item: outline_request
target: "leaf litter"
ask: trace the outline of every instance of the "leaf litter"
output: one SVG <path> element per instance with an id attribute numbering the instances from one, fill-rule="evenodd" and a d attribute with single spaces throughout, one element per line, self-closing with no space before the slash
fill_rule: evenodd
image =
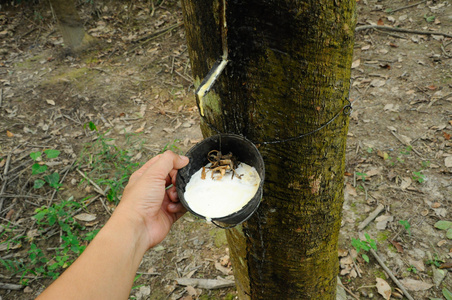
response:
<path id="1" fill-rule="evenodd" d="M 401 34 L 402 38 L 369 30 L 357 34 L 353 65 L 351 97 L 356 99 L 347 147 L 347 171 L 354 175 L 356 169 L 367 170 L 365 181 L 353 180 L 353 175 L 347 177 L 344 221 L 341 237 L 352 237 L 356 232 L 357 220 L 375 209 L 378 204 L 384 204 L 386 213 L 398 220 L 411 218 L 412 236 L 403 231 L 394 241 L 386 236 L 393 236 L 400 230 L 391 221 L 375 220 L 365 228 L 378 242 L 378 253 L 386 258 L 385 262 L 401 278 L 418 280 L 417 274 L 406 273 L 405 260 L 414 266 L 428 285 L 433 284 L 430 264 L 421 269 L 421 263 L 427 264 L 426 254 L 431 243 L 446 267 L 452 258 L 447 230 L 433 227 L 437 221 L 449 221 L 451 201 L 447 196 L 452 166 L 450 134 L 452 121 L 445 112 L 452 86 L 442 81 L 450 67 L 445 53 L 450 53 L 450 45 L 441 52 L 441 46 L 451 41 L 445 37 Z M 92 119 L 100 127 L 117 129 L 108 136 L 146 133 L 144 151 L 134 153 L 134 160 L 139 161 L 159 152 L 167 143 L 179 139 L 175 146 L 185 150 L 202 138 L 198 128 L 199 120 L 188 82 L 175 72 L 189 78 L 188 58 L 182 28 L 169 32 L 165 38 L 151 40 L 129 53 L 130 43 L 136 43 L 159 28 L 180 22 L 179 7 L 155 9 L 155 18 L 149 18 L 151 9 L 139 1 L 134 7 L 137 22 L 143 22 L 139 31 L 124 29 L 127 21 L 113 4 L 101 9 L 101 20 L 87 22 L 88 32 L 114 47 L 100 51 L 90 63 L 83 62 L 85 58 L 69 57 L 53 59 L 56 55 L 53 49 L 61 49 L 62 42 L 57 33 L 50 34 L 48 45 L 28 52 L 20 52 L 8 45 L 5 66 L 23 73 L 12 73 L 1 79 L 3 98 L 0 122 L 4 131 L 0 138 L 5 150 L 14 149 L 18 144 L 74 149 L 64 154 L 67 161 L 76 158 L 80 145 L 90 138 L 81 126 Z M 224 242 L 219 248 L 211 238 L 208 226 L 193 227 L 196 223 L 188 216 L 177 223 L 168 241 L 144 258 L 142 271 L 155 266 L 153 273 L 168 274 L 178 270 L 188 278 L 202 274 L 213 280 L 218 275 L 224 276 L 233 268 L 220 259 L 227 254 Z M 403 1 L 380 2 L 377 12 L 366 0 L 357 3 L 361 10 L 358 21 L 362 24 L 380 24 L 426 30 L 450 32 L 450 25 L 445 20 L 445 7 L 442 2 L 408 8 L 392 14 L 385 13 L 385 9 L 404 5 Z M 347 254 L 340 258 L 344 286 L 357 293 L 359 287 L 375 284 L 375 264 L 357 260 L 349 241 L 340 242 Z M 181 289 L 163 275 L 143 275 L 143 279 L 161 287 L 171 297 L 196 297 L 203 291 L 193 284 Z M 51 85 L 42 84 L 40 77 L 16 65 L 19 60 L 30 61 L 30 65 L 45 79 L 57 73 L 62 75 Z M 444 286 L 451 286 L 450 276 L 446 276 L 439 285 L 412 292 L 420 299 L 436 288 L 436 295 L 444 294 Z M 96 83 L 91 91 L 76 87 L 76 81 L 84 82 L 82 77 L 72 78 L 71 73 L 84 68 L 88 79 Z M 97 217 L 99 227 L 107 218 L 100 204 L 87 212 Z M 412 144 L 426 160 L 404 153 L 406 144 Z M 20 156 L 26 149 L 18 148 L 12 162 L 14 168 L 21 163 Z M 428 175 L 428 180 L 422 183 L 413 179 L 412 171 Z M 386 125 L 397 129 L 401 142 L 389 135 Z M 375 145 L 369 149 L 356 146 L 362 141 Z M 180 257 L 195 257 L 179 261 L 176 266 L 168 262 Z M 423 15 L 436 15 L 432 22 L 426 22 Z M 17 221 L 14 209 L 9 209 L 10 219 Z M 3 35 L 5 39 L 12 39 L 9 28 Z M 39 53 L 44 50 L 44 57 L 32 62 Z M 421 20 L 427 28 L 415 28 Z M 26 99 L 21 103 L 15 100 L 18 95 Z M 81 5 L 82 12 L 88 13 L 87 5 Z M 69 172 L 68 182 L 77 179 Z M 20 125 L 10 121 L 20 117 Z M 148 84 L 139 80 L 153 78 Z M 4 158 L 0 163 L 0 169 L 5 167 Z M 33 299 L 32 293 L 22 299 Z M 397 253 L 388 250 L 391 244 Z M 363 276 L 357 277 L 356 267 Z M 29 36 L 37 38 L 37 31 Z M 380 170 L 374 176 L 371 170 Z M 52 15 L 45 8 L 44 14 Z M 420 51 L 412 53 L 412 47 Z M 29 235 L 35 239 L 36 232 Z M 437 208 L 433 203 L 442 203 Z M 409 287 L 412 282 L 404 281 Z"/>

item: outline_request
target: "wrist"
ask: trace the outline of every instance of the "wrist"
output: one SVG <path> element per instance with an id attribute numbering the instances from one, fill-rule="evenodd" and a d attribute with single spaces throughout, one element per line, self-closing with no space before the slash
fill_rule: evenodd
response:
<path id="1" fill-rule="evenodd" d="M 130 242 L 135 246 L 136 250 L 143 254 L 150 248 L 151 241 L 146 233 L 146 224 L 144 219 L 140 215 L 128 208 L 121 205 L 119 205 L 115 210 L 113 214 L 108 222 L 106 226 L 111 225 L 112 230 L 118 231 L 118 234 L 127 234 Z"/>

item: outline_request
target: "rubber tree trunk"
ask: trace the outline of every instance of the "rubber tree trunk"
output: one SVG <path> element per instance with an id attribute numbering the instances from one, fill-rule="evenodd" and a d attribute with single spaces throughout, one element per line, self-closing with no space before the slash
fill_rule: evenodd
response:
<path id="1" fill-rule="evenodd" d="M 240 299 L 335 299 L 338 268 L 337 245 L 343 199 L 344 162 L 348 117 L 340 112 L 347 103 L 354 38 L 355 16 L 355 0 L 266 0 L 230 1 L 216 0 L 182 0 L 185 26 L 195 85 L 197 87 L 215 62 L 227 53 L 228 63 L 212 89 L 198 106 L 202 109 L 201 127 L 204 137 L 221 132 L 242 134 L 257 144 L 265 160 L 266 174 L 263 200 L 259 209 L 249 221 L 227 232 L 236 283 Z M 301 139 L 271 144 L 265 142 L 288 139 L 317 129 L 339 113 L 339 117 L 322 129 Z"/>
<path id="2" fill-rule="evenodd" d="M 65 45 L 74 51 L 78 51 L 83 49 L 93 42 L 94 38 L 89 35 L 85 32 L 82 20 L 80 18 L 75 6 L 75 0 L 49 0 L 51 4 L 54 13 L 58 21 L 59 27 L 61 31 Z"/>

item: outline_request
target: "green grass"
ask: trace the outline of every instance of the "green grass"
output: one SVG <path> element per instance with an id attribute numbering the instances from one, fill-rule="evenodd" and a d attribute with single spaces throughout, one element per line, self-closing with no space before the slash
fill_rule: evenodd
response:
<path id="1" fill-rule="evenodd" d="M 107 137 L 107 133 L 99 133 L 94 123 L 90 122 L 86 125 L 97 137 L 95 141 L 86 145 L 83 150 L 78 165 L 84 172 L 87 177 L 91 179 L 103 189 L 108 190 L 107 195 L 107 199 L 117 205 L 119 202 L 119 197 L 127 183 L 129 178 L 133 172 L 137 170 L 143 163 L 132 159 L 135 154 L 142 150 L 142 141 L 140 141 L 138 134 L 126 134 L 126 139 L 124 147 L 117 146 L 114 139 Z"/>
<path id="2" fill-rule="evenodd" d="M 84 250 L 88 242 L 94 238 L 98 230 L 90 231 L 86 231 L 86 228 L 74 220 L 73 215 L 74 211 L 81 207 L 81 203 L 74 201 L 72 197 L 59 203 L 54 203 L 49 207 L 43 206 L 35 210 L 35 214 L 31 217 L 35 220 L 38 228 L 39 237 L 27 236 L 7 236 L 5 240 L 0 244 L 9 243 L 12 247 L 20 243 L 21 248 L 27 249 L 25 257 L 9 259 L 0 259 L 0 261 L 7 270 L 14 275 L 20 275 L 22 284 L 26 285 L 28 280 L 25 276 L 32 275 L 40 277 L 56 279 L 64 269 L 68 267 Z M 52 250 L 47 250 L 48 241 L 49 237 L 45 234 L 52 232 L 60 233 L 60 237 L 62 242 L 59 246 Z M 5 234 L 9 230 L 4 230 Z"/>

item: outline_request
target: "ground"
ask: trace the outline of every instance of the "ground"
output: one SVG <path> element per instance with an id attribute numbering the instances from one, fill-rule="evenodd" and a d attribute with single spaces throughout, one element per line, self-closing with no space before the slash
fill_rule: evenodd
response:
<path id="1" fill-rule="evenodd" d="M 66 258 L 73 259 L 90 240 L 89 233 L 101 227 L 113 209 L 128 176 L 141 163 L 165 149 L 184 152 L 201 139 L 198 110 L 195 104 L 180 4 L 176 1 L 80 2 L 79 9 L 87 30 L 99 42 L 92 48 L 76 55 L 66 50 L 46 1 L 39 3 L 27 2 L 2 8 L 0 15 L 0 172 L 0 194 L 3 198 L 0 233 L 1 283 L 28 284 L 19 290 L 0 289 L 1 299 L 34 299 L 51 281 L 52 274 L 67 266 Z M 444 298 L 443 289 L 452 290 L 452 240 L 446 236 L 448 223 L 439 221 L 452 221 L 452 104 L 452 4 L 448 1 L 361 1 L 357 2 L 358 26 L 377 24 L 429 32 L 433 34 L 404 33 L 389 31 L 357 30 L 350 97 L 353 105 L 347 144 L 343 222 L 340 237 L 341 280 L 349 299 L 384 298 L 378 294 L 376 285 L 388 283 L 396 300 L 402 293 L 370 252 L 359 248 L 366 247 L 365 234 L 376 243 L 376 252 L 390 270 L 405 286 L 414 299 Z M 175 279 L 180 277 L 233 279 L 224 232 L 187 213 L 173 228 L 171 233 L 163 243 L 145 255 L 130 299 L 234 299 L 235 288 L 208 290 L 177 285 Z M 384 206 L 379 216 L 360 231 L 359 225 L 380 205 Z M 83 211 L 78 208 L 81 202 L 85 204 Z"/>

